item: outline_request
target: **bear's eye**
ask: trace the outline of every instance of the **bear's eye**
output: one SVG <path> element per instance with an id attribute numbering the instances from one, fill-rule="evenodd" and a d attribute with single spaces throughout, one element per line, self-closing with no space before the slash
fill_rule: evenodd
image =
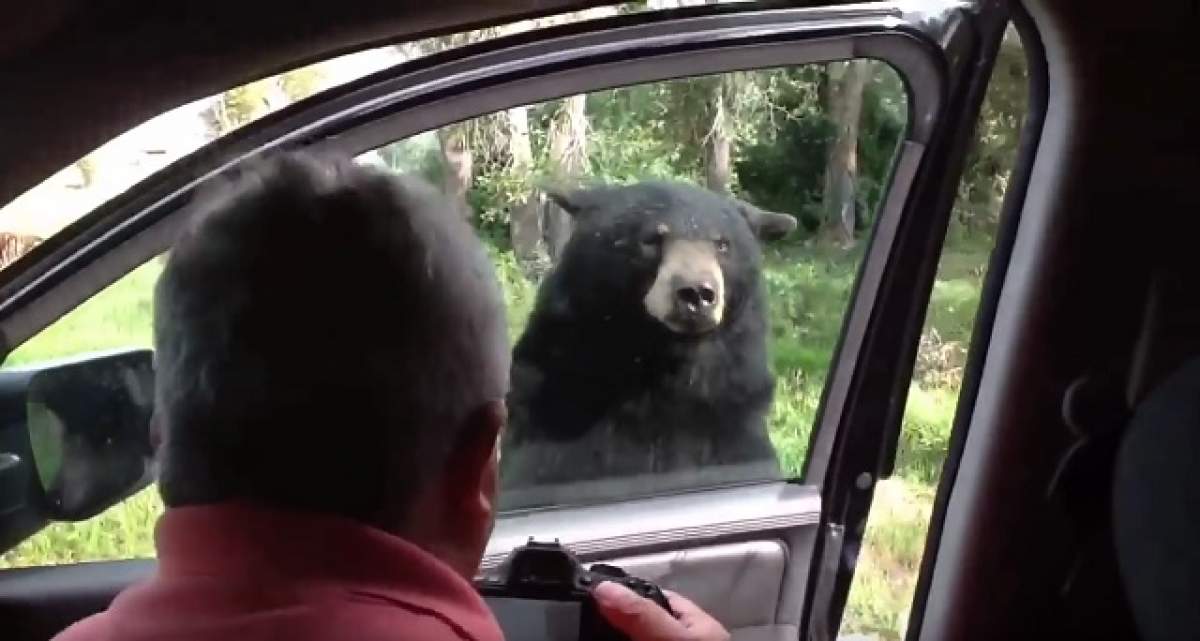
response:
<path id="1" fill-rule="evenodd" d="M 730 248 L 730 243 L 727 239 L 723 238 L 718 238 L 715 242 L 715 247 L 719 253 L 727 253 Z"/>
<path id="2" fill-rule="evenodd" d="M 642 239 L 642 244 L 648 248 L 656 248 L 661 246 L 668 232 L 664 225 L 659 225 Z"/>

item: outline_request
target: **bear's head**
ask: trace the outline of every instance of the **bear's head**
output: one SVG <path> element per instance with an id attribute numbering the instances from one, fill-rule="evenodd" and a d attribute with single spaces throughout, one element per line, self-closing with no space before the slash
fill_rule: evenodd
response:
<path id="1" fill-rule="evenodd" d="M 789 215 L 764 211 L 745 202 L 687 184 L 667 182 L 644 182 L 625 186 L 606 186 L 566 192 L 548 192 L 551 199 L 573 217 L 576 226 L 563 252 L 559 266 L 577 312 L 610 316 L 633 310 L 676 335 L 692 337 L 706 334 L 717 328 L 750 297 L 757 296 L 762 258 L 759 241 L 782 238 L 796 228 L 797 220 Z"/>

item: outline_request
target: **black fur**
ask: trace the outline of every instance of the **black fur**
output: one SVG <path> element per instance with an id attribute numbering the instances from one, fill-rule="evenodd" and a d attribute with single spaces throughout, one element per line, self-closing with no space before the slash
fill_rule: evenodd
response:
<path id="1" fill-rule="evenodd" d="M 777 476 L 777 462 L 765 428 L 774 388 L 766 352 L 767 324 L 758 235 L 771 238 L 795 227 L 794 218 L 764 212 L 696 187 L 671 183 L 643 183 L 631 186 L 593 189 L 555 198 L 575 215 L 576 227 L 561 260 L 542 285 L 527 328 L 515 347 L 510 398 L 510 422 L 501 450 L 502 482 L 507 490 L 616 477 L 699 472 L 702 480 L 717 483 Z M 659 262 L 649 238 L 660 223 L 688 239 L 728 240 L 728 250 L 718 255 L 726 285 L 726 313 L 717 329 L 700 337 L 676 334 L 646 312 L 642 301 L 656 276 Z"/>

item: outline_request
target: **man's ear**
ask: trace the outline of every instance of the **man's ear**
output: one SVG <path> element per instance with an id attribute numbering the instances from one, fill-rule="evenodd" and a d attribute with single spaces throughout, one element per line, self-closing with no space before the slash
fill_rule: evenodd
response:
<path id="1" fill-rule="evenodd" d="M 439 477 L 419 494 L 397 521 L 401 524 L 396 531 L 450 566 L 461 576 L 469 581 L 476 573 L 495 522 L 496 498 L 499 483 L 497 453 L 499 436 L 506 419 L 504 401 L 493 401 L 479 406 L 466 417 Z"/>
<path id="2" fill-rule="evenodd" d="M 507 419 L 507 410 L 503 401 L 492 401 L 477 408 L 467 418 L 451 456 L 448 483 L 459 486 L 454 490 L 471 496 L 462 497 L 472 501 L 479 493 L 495 493 L 495 478 L 488 478 L 496 473 L 496 457 L 500 433 Z"/>
<path id="3" fill-rule="evenodd" d="M 798 224 L 796 217 L 786 214 L 763 210 L 741 200 L 734 199 L 739 211 L 746 220 L 757 237 L 765 241 L 772 241 L 784 238 L 797 228 Z"/>

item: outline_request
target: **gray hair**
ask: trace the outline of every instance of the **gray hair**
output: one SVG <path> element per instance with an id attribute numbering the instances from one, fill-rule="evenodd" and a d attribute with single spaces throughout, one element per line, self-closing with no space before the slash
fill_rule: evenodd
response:
<path id="1" fill-rule="evenodd" d="M 154 317 L 158 410 L 164 430 L 159 487 L 168 506 L 202 504 L 238 498 L 365 519 L 402 510 L 421 487 L 444 466 L 468 414 L 489 401 L 502 400 L 508 385 L 509 354 L 502 300 L 491 263 L 471 228 L 439 193 L 423 181 L 335 160 L 289 153 L 244 167 L 239 175 L 195 201 L 188 226 L 173 249 L 156 289 Z"/>

